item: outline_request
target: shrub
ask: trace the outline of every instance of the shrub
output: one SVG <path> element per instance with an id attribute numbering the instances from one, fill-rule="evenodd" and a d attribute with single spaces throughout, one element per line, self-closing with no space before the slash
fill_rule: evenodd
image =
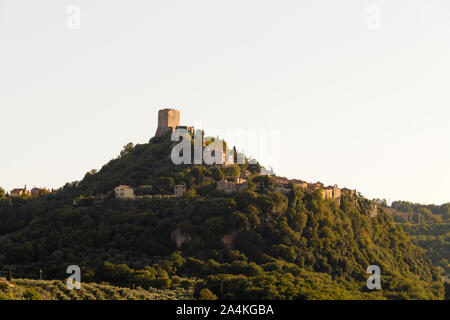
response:
<path id="1" fill-rule="evenodd" d="M 217 296 L 212 293 L 209 289 L 201 289 L 199 293 L 199 300 L 217 300 Z"/>
<path id="2" fill-rule="evenodd" d="M 34 289 L 32 288 L 28 289 L 27 289 L 23 295 L 23 297 L 27 300 L 42 300 L 42 299 L 41 295 Z"/>

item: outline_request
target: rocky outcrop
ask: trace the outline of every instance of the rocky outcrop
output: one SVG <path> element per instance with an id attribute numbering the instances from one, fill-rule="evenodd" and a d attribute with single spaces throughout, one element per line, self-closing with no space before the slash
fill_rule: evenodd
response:
<path id="1" fill-rule="evenodd" d="M 233 249 L 234 247 L 234 240 L 237 235 L 240 232 L 237 230 L 233 230 L 231 233 L 227 234 L 224 235 L 221 240 L 225 245 L 227 248 L 228 249 Z"/>
<path id="2" fill-rule="evenodd" d="M 183 245 L 183 243 L 191 241 L 192 239 L 191 235 L 186 233 L 182 233 L 180 229 L 178 228 L 171 233 L 170 237 L 176 244 L 178 249 L 179 248 Z"/>
<path id="3" fill-rule="evenodd" d="M 378 208 L 376 204 L 372 204 L 369 209 L 369 216 L 372 218 L 374 218 L 378 216 Z"/>

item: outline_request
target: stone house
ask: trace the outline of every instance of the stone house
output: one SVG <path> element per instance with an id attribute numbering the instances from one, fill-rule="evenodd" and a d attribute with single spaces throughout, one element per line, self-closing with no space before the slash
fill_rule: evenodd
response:
<path id="1" fill-rule="evenodd" d="M 341 191 L 336 184 L 335 186 L 330 186 L 326 187 L 323 189 L 324 193 L 323 192 L 324 198 L 332 198 L 335 200 L 339 200 L 341 196 Z"/>
<path id="2" fill-rule="evenodd" d="M 45 188 L 36 188 L 36 187 L 31 190 L 31 195 L 34 196 L 39 196 L 41 195 L 49 192 L 49 190 Z"/>
<path id="3" fill-rule="evenodd" d="M 239 177 L 235 177 L 233 178 L 229 178 L 226 180 L 218 181 L 217 184 L 217 190 L 223 191 L 228 194 L 234 192 L 238 192 L 242 191 L 247 188 L 248 188 L 248 184 L 247 180 Z"/>
<path id="4" fill-rule="evenodd" d="M 324 199 L 333 198 L 333 188 L 331 187 L 326 187 L 322 189 L 322 196 Z"/>
<path id="5" fill-rule="evenodd" d="M 342 188 L 341 191 L 342 194 L 345 194 L 350 196 L 351 197 L 357 196 L 356 195 L 356 190 L 352 190 L 347 188 Z"/>
<path id="6" fill-rule="evenodd" d="M 307 189 L 308 187 L 308 183 L 304 181 L 296 179 L 293 179 L 289 181 L 291 182 L 295 185 L 299 186 L 303 189 Z"/>
<path id="7" fill-rule="evenodd" d="M 274 176 L 276 185 L 282 187 L 288 188 L 289 186 L 290 180 L 284 177 L 282 177 Z"/>
<path id="8" fill-rule="evenodd" d="M 120 185 L 114 189 L 115 191 L 116 198 L 123 199 L 135 199 L 134 189 L 132 187 L 124 185 Z"/>
<path id="9" fill-rule="evenodd" d="M 10 191 L 10 196 L 13 197 L 19 197 L 23 195 L 30 195 L 30 191 L 27 190 L 26 185 L 23 189 L 19 188 L 14 189 Z"/>
<path id="10" fill-rule="evenodd" d="M 323 183 L 319 182 L 315 183 L 308 183 L 308 189 L 315 191 L 319 189 L 323 189 L 324 185 Z"/>

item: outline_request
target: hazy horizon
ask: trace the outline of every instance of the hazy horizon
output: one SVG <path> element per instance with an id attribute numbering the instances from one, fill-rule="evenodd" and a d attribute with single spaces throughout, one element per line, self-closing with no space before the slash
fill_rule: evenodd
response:
<path id="1" fill-rule="evenodd" d="M 363 1 L 349 0 L 339 3 L 330 0 L 308 1 L 209 1 L 203 0 L 177 1 L 64 1 L 48 0 L 32 3 L 22 0 L 0 0 L 0 85 L 1 127 L 4 152 L 0 158 L 0 186 L 8 190 L 25 186 L 58 188 L 69 182 L 82 179 L 87 171 L 98 169 L 119 154 L 125 143 L 147 143 L 157 129 L 157 110 L 168 107 L 181 110 L 181 125 L 201 124 L 204 129 L 274 129 L 280 133 L 278 175 L 356 189 L 368 198 L 382 198 L 428 204 L 450 203 L 450 150 L 449 146 L 450 62 L 450 3 L 440 0 Z M 67 23 L 75 11 L 68 9 L 70 5 L 78 6 L 81 14 L 80 28 L 71 29 Z"/>

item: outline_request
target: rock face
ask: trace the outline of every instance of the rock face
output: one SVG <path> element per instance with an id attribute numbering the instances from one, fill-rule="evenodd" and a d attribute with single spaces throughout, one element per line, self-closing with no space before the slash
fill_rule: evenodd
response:
<path id="1" fill-rule="evenodd" d="M 238 234 L 238 230 L 233 230 L 230 234 L 226 234 L 221 238 L 222 243 L 224 243 L 228 250 L 229 249 L 233 249 L 234 247 L 234 239 L 237 235 Z"/>
<path id="2" fill-rule="evenodd" d="M 369 216 L 372 218 L 376 218 L 378 215 L 378 207 L 374 204 L 373 203 L 370 207 L 369 212 Z"/>
<path id="3" fill-rule="evenodd" d="M 180 248 L 183 244 L 183 243 L 191 241 L 192 239 L 191 235 L 190 235 L 186 233 L 182 233 L 180 229 L 178 228 L 172 232 L 170 236 L 171 240 L 175 241 L 177 248 Z"/>

